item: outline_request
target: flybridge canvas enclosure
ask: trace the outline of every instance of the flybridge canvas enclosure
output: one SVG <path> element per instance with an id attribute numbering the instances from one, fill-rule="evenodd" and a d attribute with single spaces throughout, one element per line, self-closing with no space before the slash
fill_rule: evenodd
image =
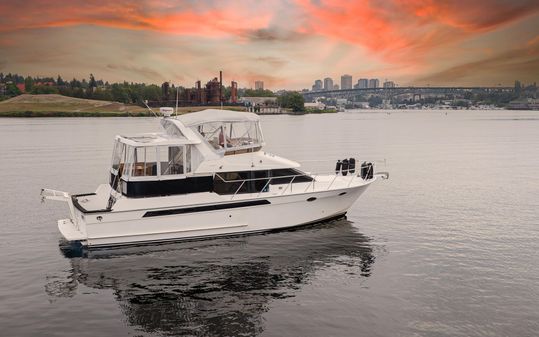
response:
<path id="1" fill-rule="evenodd" d="M 156 134 L 149 134 L 130 137 L 118 136 L 115 140 L 114 149 L 112 159 L 110 183 L 113 189 L 118 189 L 118 184 L 122 181 L 127 182 L 132 181 L 177 179 L 186 174 L 191 172 L 191 144 L 181 144 L 187 141 L 183 139 L 172 140 Z"/>
<path id="2" fill-rule="evenodd" d="M 214 150 L 223 151 L 227 154 L 232 153 L 236 153 L 256 151 L 261 148 L 263 141 L 261 130 L 257 121 L 239 121 L 235 122 L 207 122 L 192 127 L 192 129 L 200 134 L 204 139 Z"/>
<path id="3" fill-rule="evenodd" d="M 212 149 L 218 153 L 233 154 L 258 151 L 264 145 L 262 132 L 259 125 L 260 118 L 257 114 L 235 111 L 210 109 L 202 111 L 183 115 L 176 119 L 184 126 L 201 136 Z"/>

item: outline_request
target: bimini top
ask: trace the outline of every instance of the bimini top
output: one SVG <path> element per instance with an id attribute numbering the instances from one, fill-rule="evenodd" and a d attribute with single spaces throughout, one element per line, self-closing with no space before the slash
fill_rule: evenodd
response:
<path id="1" fill-rule="evenodd" d="M 189 127 L 206 123 L 217 122 L 257 122 L 260 120 L 259 116 L 253 113 L 236 111 L 226 110 L 211 109 L 207 109 L 202 111 L 189 113 L 181 115 L 176 118 L 185 126 Z"/>

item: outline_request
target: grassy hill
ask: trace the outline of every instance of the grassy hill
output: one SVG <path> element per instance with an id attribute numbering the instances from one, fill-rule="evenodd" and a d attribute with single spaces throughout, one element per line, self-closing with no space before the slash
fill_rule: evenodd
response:
<path id="1" fill-rule="evenodd" d="M 37 95 L 23 94 L 4 101 L 0 101 L 0 117 L 98 117 L 145 116 L 153 116 L 153 114 L 146 109 L 135 105 L 128 105 L 123 103 L 97 100 L 83 99 L 64 96 L 56 94 L 49 94 Z M 197 111 L 210 108 L 220 108 L 215 106 L 198 106 L 196 107 L 182 107 L 178 108 L 178 114 Z M 225 109 L 244 111 L 244 107 L 225 107 Z M 157 112 L 158 108 L 153 110 Z"/>
<path id="2" fill-rule="evenodd" d="M 54 94 L 37 95 L 23 94 L 4 101 L 0 102 L 0 116 L 10 117 L 57 116 L 80 116 L 84 117 L 89 116 L 146 116 L 150 114 L 146 109 L 138 106 L 115 102 L 84 99 L 70 97 Z"/>

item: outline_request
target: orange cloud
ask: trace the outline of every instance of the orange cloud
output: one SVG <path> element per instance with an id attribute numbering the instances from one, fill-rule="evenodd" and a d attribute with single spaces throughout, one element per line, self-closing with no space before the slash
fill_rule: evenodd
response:
<path id="1" fill-rule="evenodd" d="M 464 39 L 477 34 L 496 29 L 506 24 L 536 13 L 539 9 L 539 1 L 519 1 L 479 0 L 464 3 L 456 0 L 447 1 L 425 0 L 359 1 L 321 0 L 317 2 L 306 0 L 295 0 L 305 14 L 305 26 L 298 28 L 302 32 L 310 32 L 362 46 L 373 52 L 380 53 L 386 60 L 396 63 L 416 62 L 426 52 L 439 46 Z"/>
<path id="2" fill-rule="evenodd" d="M 273 15 L 269 12 L 257 15 L 240 9 L 244 6 L 238 8 L 219 6 L 196 9 L 188 8 L 177 8 L 169 5 L 165 2 L 150 2 L 146 3 L 128 0 L 111 2 L 105 1 L 71 2 L 67 4 L 63 1 L 41 1 L 37 0 L 22 5 L 14 2 L 7 4 L 0 5 L 0 11 L 6 22 L 0 26 L 0 32 L 27 29 L 81 25 L 96 25 L 114 28 L 137 30 L 148 30 L 174 34 L 213 37 L 220 37 L 228 35 L 241 35 L 245 30 L 262 29 L 267 27 Z"/>

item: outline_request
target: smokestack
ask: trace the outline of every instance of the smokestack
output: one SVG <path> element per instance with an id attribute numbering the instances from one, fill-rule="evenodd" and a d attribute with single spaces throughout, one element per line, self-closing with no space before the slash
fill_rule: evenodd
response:
<path id="1" fill-rule="evenodd" d="M 220 71 L 220 80 L 219 95 L 220 102 L 224 101 L 222 99 L 222 71 Z"/>

